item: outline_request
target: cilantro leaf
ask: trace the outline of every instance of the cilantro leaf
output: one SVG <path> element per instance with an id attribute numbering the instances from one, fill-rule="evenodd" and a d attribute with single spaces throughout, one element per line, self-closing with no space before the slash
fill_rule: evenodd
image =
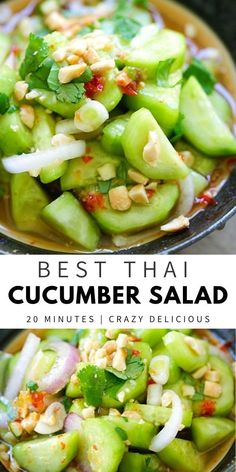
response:
<path id="1" fill-rule="evenodd" d="M 194 76 L 198 80 L 202 87 L 208 95 L 212 93 L 216 80 L 214 76 L 212 74 L 205 66 L 201 61 L 195 58 L 193 58 L 191 63 L 185 71 L 183 75 L 184 79 L 188 79 L 190 76 Z"/>
<path id="2" fill-rule="evenodd" d="M 192 400 L 195 401 L 200 401 L 204 399 L 204 395 L 202 393 L 198 392 L 197 392 L 193 395 Z"/>
<path id="3" fill-rule="evenodd" d="M 110 372 L 106 370 L 105 373 L 106 380 L 105 389 L 106 394 L 113 398 L 116 398 L 116 395 L 125 382 L 126 381 L 117 377 L 117 376 Z"/>
<path id="4" fill-rule="evenodd" d="M 28 46 L 26 50 L 25 57 L 20 67 L 20 75 L 23 80 L 29 73 L 34 72 L 39 68 L 43 61 L 47 58 L 49 53 L 49 49 L 47 43 L 41 37 L 34 34 L 30 33 Z"/>
<path id="5" fill-rule="evenodd" d="M 87 67 L 86 69 L 80 77 L 76 79 L 74 79 L 72 83 L 86 83 L 90 81 L 93 77 L 92 71 L 91 71 L 90 67 Z"/>
<path id="6" fill-rule="evenodd" d="M 87 404 L 96 407 L 100 405 L 102 401 L 102 396 L 105 388 L 106 382 L 106 378 L 104 369 L 101 369 L 93 365 L 88 365 L 80 370 L 78 374 L 77 374 L 80 381 L 82 393 L 83 393 L 85 400 Z"/>
<path id="7" fill-rule="evenodd" d="M 144 368 L 144 363 L 140 356 L 133 355 L 132 352 L 129 352 L 126 362 L 126 367 L 127 365 L 125 372 L 127 379 L 135 379 L 143 372 Z"/>
<path id="8" fill-rule="evenodd" d="M 113 21 L 114 25 L 114 33 L 122 37 L 123 40 L 129 41 L 135 36 L 136 36 L 139 31 L 141 27 L 141 24 L 137 22 L 137 21 L 127 17 L 123 16 L 116 16 Z"/>
<path id="9" fill-rule="evenodd" d="M 107 194 L 109 191 L 111 187 L 111 180 L 106 180 L 108 181 L 98 181 L 98 187 L 99 191 L 103 194 Z"/>
<path id="10" fill-rule="evenodd" d="M 127 380 L 127 376 L 124 370 L 123 372 L 117 370 L 112 367 L 108 367 L 107 366 L 106 371 L 111 373 L 118 378 L 122 380 Z"/>
<path id="11" fill-rule="evenodd" d="M 182 378 L 185 384 L 188 385 L 195 386 L 197 382 L 193 377 L 185 372 L 184 371 Z"/>
<path id="12" fill-rule="evenodd" d="M 61 400 L 61 404 L 62 403 L 64 407 L 66 412 L 68 413 L 72 404 L 72 399 L 67 397 L 65 397 Z"/>
<path id="13" fill-rule="evenodd" d="M 82 97 L 84 93 L 84 85 L 81 83 L 76 83 L 72 82 L 64 85 L 60 84 L 58 77 L 60 68 L 56 63 L 53 63 L 47 81 L 49 89 L 56 92 L 57 98 L 58 101 L 66 103 L 77 103 Z"/>
<path id="14" fill-rule="evenodd" d="M 37 383 L 31 380 L 27 382 L 26 387 L 28 390 L 33 391 L 37 391 L 39 387 Z"/>
<path id="15" fill-rule="evenodd" d="M 116 427 L 115 430 L 122 440 L 124 440 L 124 441 L 128 439 L 127 433 L 121 428 L 120 427 Z"/>
<path id="16" fill-rule="evenodd" d="M 133 4 L 140 7 L 147 8 L 148 8 L 148 0 L 133 0 Z"/>
<path id="17" fill-rule="evenodd" d="M 168 81 L 172 64 L 176 60 L 173 58 L 169 58 L 169 59 L 161 61 L 158 64 L 156 73 L 157 75 L 157 85 L 161 87 L 169 87 L 169 81 Z"/>
<path id="18" fill-rule="evenodd" d="M 48 57 L 42 63 L 39 68 L 35 72 L 31 73 L 27 81 L 29 85 L 30 90 L 37 88 L 42 89 L 48 89 L 48 85 L 47 81 L 53 64 L 53 60 L 52 59 Z"/>
<path id="19" fill-rule="evenodd" d="M 7 113 L 11 114 L 16 112 L 19 108 L 19 106 L 15 105 L 12 104 L 12 106 L 11 104 L 7 111 Z"/>
<path id="20" fill-rule="evenodd" d="M 10 106 L 10 104 L 9 97 L 4 93 L 0 93 L 0 113 L 1 115 L 5 114 L 8 110 Z"/>
<path id="21" fill-rule="evenodd" d="M 170 140 L 172 144 L 174 144 L 182 137 L 184 133 L 183 132 L 183 126 L 182 122 L 184 118 L 184 115 L 181 113 L 180 113 L 176 124 L 173 131 L 173 135 L 171 139 Z"/>

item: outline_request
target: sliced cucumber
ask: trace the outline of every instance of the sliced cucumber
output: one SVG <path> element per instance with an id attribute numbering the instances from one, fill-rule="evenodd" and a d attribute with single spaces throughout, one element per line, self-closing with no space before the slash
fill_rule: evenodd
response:
<path id="1" fill-rule="evenodd" d="M 140 414 L 143 419 L 148 422 L 152 423 L 157 426 L 165 425 L 170 417 L 171 413 L 171 409 L 169 408 L 158 406 L 149 405 L 136 403 L 127 403 L 125 407 L 125 411 L 134 411 Z M 186 427 L 190 427 L 192 422 L 192 411 L 183 411 L 182 424 Z"/>
<path id="2" fill-rule="evenodd" d="M 198 418 L 194 418 L 192 424 L 192 434 L 193 440 L 197 447 L 199 451 L 205 451 L 214 447 L 224 441 L 235 433 L 235 423 L 231 420 L 227 418 L 207 417 L 200 417 Z"/>
<path id="3" fill-rule="evenodd" d="M 202 472 L 204 467 L 202 458 L 195 447 L 193 442 L 182 439 L 178 439 L 176 438 L 165 448 L 162 451 L 158 453 L 158 457 L 167 465 L 172 468 L 176 471 L 183 472 Z"/>

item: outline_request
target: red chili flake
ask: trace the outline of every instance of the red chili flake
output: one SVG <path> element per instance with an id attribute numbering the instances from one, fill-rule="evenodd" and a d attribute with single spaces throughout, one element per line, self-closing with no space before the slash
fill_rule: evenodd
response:
<path id="1" fill-rule="evenodd" d="M 232 345 L 232 341 L 228 341 L 223 344 L 219 346 L 219 349 L 224 352 L 227 352 L 230 347 L 231 349 Z"/>
<path id="2" fill-rule="evenodd" d="M 134 342 L 140 342 L 141 340 L 141 338 L 135 337 L 133 335 L 131 340 Z"/>
<path id="3" fill-rule="evenodd" d="M 123 94 L 130 96 L 136 96 L 138 92 L 138 85 L 136 81 L 131 81 L 129 84 L 123 87 L 123 86 L 120 87 Z"/>
<path id="4" fill-rule="evenodd" d="M 86 155 L 82 157 L 83 162 L 87 164 L 88 163 L 92 160 L 93 160 L 93 157 L 88 155 Z"/>
<path id="5" fill-rule="evenodd" d="M 227 162 L 228 165 L 236 165 L 236 157 L 232 157 L 228 159 Z"/>
<path id="6" fill-rule="evenodd" d="M 98 192 L 93 192 L 95 193 L 89 193 L 84 197 L 82 199 L 82 203 L 85 209 L 89 212 L 93 212 L 104 207 L 104 198 L 102 193 Z"/>
<path id="7" fill-rule="evenodd" d="M 22 50 L 18 45 L 14 44 L 13 44 L 11 48 L 11 54 L 12 52 L 15 56 L 19 56 L 19 54 L 20 54 Z"/>
<path id="8" fill-rule="evenodd" d="M 200 411 L 200 415 L 205 416 L 212 416 L 214 414 L 215 410 L 215 401 L 211 400 L 203 400 L 205 401 L 201 402 Z"/>
<path id="9" fill-rule="evenodd" d="M 196 199 L 198 204 L 199 203 L 206 205 L 213 205 L 213 206 L 217 205 L 217 202 L 214 197 L 213 197 L 208 194 L 204 194 L 202 195 L 198 198 Z"/>
<path id="10" fill-rule="evenodd" d="M 45 407 L 44 399 L 45 397 L 45 393 L 43 392 L 33 392 L 30 394 L 31 398 L 31 402 L 34 408 L 35 408 L 40 411 L 43 411 Z"/>
<path id="11" fill-rule="evenodd" d="M 64 442 L 61 442 L 60 445 L 61 449 L 65 449 L 66 446 Z"/>
<path id="12" fill-rule="evenodd" d="M 92 448 L 97 451 L 98 449 L 97 445 L 95 444 L 93 444 Z"/>
<path id="13" fill-rule="evenodd" d="M 84 84 L 86 96 L 89 98 L 92 98 L 95 94 L 103 91 L 104 87 L 104 79 L 102 76 L 96 75 L 92 78 L 92 80 Z"/>
<path id="14" fill-rule="evenodd" d="M 151 199 L 155 193 L 155 190 L 151 189 L 146 189 L 146 192 L 148 199 Z"/>
<path id="15" fill-rule="evenodd" d="M 151 378 L 150 378 L 147 383 L 149 384 L 147 385 L 151 385 L 155 384 L 154 380 Z"/>
<path id="16" fill-rule="evenodd" d="M 136 350 L 132 350 L 132 355 L 137 356 L 141 355 L 140 354 L 140 351 Z"/>

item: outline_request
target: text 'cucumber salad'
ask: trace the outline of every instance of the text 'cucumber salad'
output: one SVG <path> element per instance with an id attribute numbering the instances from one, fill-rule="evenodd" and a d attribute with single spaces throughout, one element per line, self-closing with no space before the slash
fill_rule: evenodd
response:
<path id="1" fill-rule="evenodd" d="M 195 204 L 203 206 L 217 203 L 214 198 L 218 190 L 216 182 L 224 158 L 236 155 L 236 141 L 233 131 L 232 101 L 223 85 L 219 83 L 222 66 L 220 55 L 213 48 L 200 50 L 187 36 L 166 26 L 144 0 L 122 0 L 102 2 L 91 5 L 53 0 L 44 0 L 33 8 L 31 4 L 8 21 L 0 34 L 0 149 L 2 153 L 1 191 L 5 213 L 16 230 L 25 233 L 42 235 L 46 239 L 90 251 L 112 244 L 113 248 L 138 244 L 137 234 L 150 228 L 154 228 L 153 238 L 157 237 L 157 230 L 171 234 L 189 227 L 189 216 Z"/>
<path id="2" fill-rule="evenodd" d="M 41 331 L 36 334 L 24 332 L 22 339 L 18 338 L 12 355 L 2 351 L 0 359 L 0 386 L 2 394 L 0 401 L 0 460 L 7 470 L 11 472 L 168 472 L 172 471 L 187 472 L 209 472 L 221 461 L 233 443 L 235 431 L 234 412 L 234 381 L 233 370 L 236 366 L 227 352 L 227 344 L 221 345 L 205 331 L 155 329 L 109 330 L 55 330 Z"/>

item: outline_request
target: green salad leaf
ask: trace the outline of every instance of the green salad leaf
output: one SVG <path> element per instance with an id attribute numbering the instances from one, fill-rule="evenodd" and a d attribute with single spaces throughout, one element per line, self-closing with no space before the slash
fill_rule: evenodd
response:
<path id="1" fill-rule="evenodd" d="M 114 25 L 114 33 L 121 37 L 123 39 L 127 41 L 129 41 L 134 37 L 136 36 L 139 31 L 141 27 L 141 24 L 137 22 L 137 21 L 127 17 L 125 16 L 119 15 L 115 17 L 113 21 Z"/>
<path id="2" fill-rule="evenodd" d="M 195 76 L 197 80 L 198 80 L 202 87 L 208 95 L 212 93 L 214 88 L 215 83 L 216 85 L 216 80 L 212 73 L 206 68 L 202 61 L 199 60 L 195 58 L 193 58 L 191 63 L 185 71 L 183 75 L 184 79 L 188 79 L 191 76 Z"/>
<path id="3" fill-rule="evenodd" d="M 20 75 L 22 79 L 25 79 L 28 74 L 37 70 L 48 56 L 49 52 L 49 49 L 47 44 L 42 37 L 36 35 L 30 32 L 28 48 L 27 47 L 24 59 L 20 67 Z"/>
<path id="4" fill-rule="evenodd" d="M 135 379 L 143 372 L 144 368 L 144 363 L 140 356 L 136 355 L 133 355 L 132 351 L 129 351 L 128 356 L 126 360 L 126 368 L 125 373 L 127 377 L 127 379 Z"/>
<path id="5" fill-rule="evenodd" d="M 39 387 L 37 383 L 31 380 L 27 382 L 26 387 L 28 390 L 33 391 L 37 391 Z"/>
<path id="6" fill-rule="evenodd" d="M 81 99 L 84 94 L 84 87 L 83 83 L 77 83 L 73 82 L 66 84 L 61 85 L 58 78 L 60 67 L 54 62 L 52 66 L 49 74 L 47 80 L 48 85 L 49 89 L 55 92 L 57 97 L 58 101 L 66 103 L 77 103 Z"/>

